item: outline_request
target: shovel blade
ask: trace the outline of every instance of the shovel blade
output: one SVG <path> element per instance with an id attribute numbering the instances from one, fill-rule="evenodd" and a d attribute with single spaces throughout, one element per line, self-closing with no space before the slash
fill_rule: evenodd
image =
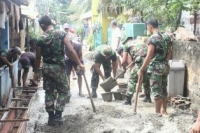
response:
<path id="1" fill-rule="evenodd" d="M 114 78 L 110 77 L 108 78 L 102 83 L 100 85 L 105 91 L 106 92 L 110 92 L 117 84 L 117 82 Z"/>

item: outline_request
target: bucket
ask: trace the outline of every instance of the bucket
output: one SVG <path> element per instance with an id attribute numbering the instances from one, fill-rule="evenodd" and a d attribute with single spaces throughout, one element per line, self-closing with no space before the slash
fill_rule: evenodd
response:
<path id="1" fill-rule="evenodd" d="M 117 85 L 117 81 L 111 77 L 110 77 L 107 79 L 102 83 L 100 85 L 104 90 L 105 92 L 109 92 Z"/>
<path id="2" fill-rule="evenodd" d="M 114 96 L 115 100 L 122 100 L 122 96 L 121 92 L 117 91 L 116 92 L 112 92 Z"/>
<path id="3" fill-rule="evenodd" d="M 107 102 L 111 102 L 112 100 L 112 93 L 110 92 L 105 92 L 107 93 L 103 93 L 101 94 L 104 101 Z"/>
<path id="4" fill-rule="evenodd" d="M 126 93 L 127 92 L 127 88 L 120 88 L 116 90 L 120 92 L 122 93 Z"/>
<path id="5" fill-rule="evenodd" d="M 127 88 L 127 83 L 120 83 L 118 84 L 119 88 Z"/>
<path id="6" fill-rule="evenodd" d="M 122 100 L 125 100 L 126 96 L 126 94 L 125 93 L 121 93 L 122 97 Z"/>

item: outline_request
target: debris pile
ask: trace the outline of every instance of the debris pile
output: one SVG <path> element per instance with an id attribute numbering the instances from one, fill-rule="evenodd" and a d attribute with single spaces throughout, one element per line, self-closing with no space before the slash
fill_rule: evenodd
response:
<path id="1" fill-rule="evenodd" d="M 170 103 L 174 108 L 178 108 L 184 110 L 189 109 L 191 104 L 191 99 L 188 97 L 183 97 L 178 95 L 178 96 L 171 98 Z"/>

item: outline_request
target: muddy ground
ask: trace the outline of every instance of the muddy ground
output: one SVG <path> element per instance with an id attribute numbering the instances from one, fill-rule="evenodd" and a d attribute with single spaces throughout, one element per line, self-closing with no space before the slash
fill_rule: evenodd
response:
<path id="1" fill-rule="evenodd" d="M 78 97 L 78 88 L 76 80 L 72 80 L 71 85 L 71 89 L 72 97 L 70 103 L 66 105 L 65 110 L 63 114 L 66 120 L 62 126 L 58 127 L 51 127 L 47 125 L 48 116 L 45 111 L 44 100 L 44 92 L 41 88 L 33 98 L 29 119 L 31 120 L 27 124 L 27 129 L 26 133 L 189 133 L 191 127 L 195 119 L 195 118 L 189 111 L 185 111 L 177 110 L 170 108 L 168 109 L 169 115 L 164 117 L 158 117 L 153 114 L 154 110 L 153 104 L 146 104 L 142 103 L 140 99 L 138 105 L 138 113 L 136 114 L 133 113 L 133 106 L 126 106 L 122 105 L 122 101 L 115 101 L 114 98 L 112 102 L 103 102 L 101 95 L 104 91 L 100 87 L 98 90 L 98 98 L 93 100 L 96 106 L 97 113 L 93 113 L 91 105 L 90 100 L 85 97 Z M 91 75 L 89 71 L 87 71 L 86 74 L 88 81 L 90 81 Z M 88 94 L 84 83 L 83 84 L 83 93 Z M 90 63 L 86 63 L 87 67 L 90 67 Z"/>

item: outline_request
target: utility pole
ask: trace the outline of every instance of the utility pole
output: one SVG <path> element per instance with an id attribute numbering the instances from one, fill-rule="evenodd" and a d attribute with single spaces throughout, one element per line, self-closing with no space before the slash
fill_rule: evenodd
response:
<path id="1" fill-rule="evenodd" d="M 46 2 L 46 15 L 49 16 L 49 0 L 46 0 L 47 4 Z"/>

